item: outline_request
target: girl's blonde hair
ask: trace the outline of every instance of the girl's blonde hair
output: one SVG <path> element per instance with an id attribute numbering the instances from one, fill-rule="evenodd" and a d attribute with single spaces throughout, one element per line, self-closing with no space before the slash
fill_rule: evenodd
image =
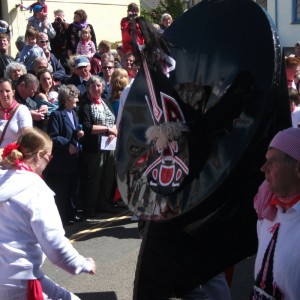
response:
<path id="1" fill-rule="evenodd" d="M 120 98 L 121 93 L 125 87 L 129 84 L 129 78 L 128 73 L 125 69 L 121 68 L 116 68 L 112 75 L 111 80 L 112 91 L 110 101 L 113 101 Z"/>
<path id="2" fill-rule="evenodd" d="M 88 27 L 81 29 L 80 34 L 80 36 L 81 40 L 83 38 L 83 34 L 86 33 L 88 34 L 88 39 L 91 40 L 91 31 L 89 27 Z"/>
<path id="3" fill-rule="evenodd" d="M 33 158 L 40 150 L 45 154 L 52 149 L 52 141 L 48 134 L 36 128 L 28 128 L 25 132 L 20 135 L 16 143 L 19 146 L 11 151 L 8 155 L 3 158 L 3 163 L 11 168 L 17 166 L 18 162 L 23 160 Z M 5 147 L 4 150 L 5 152 Z"/>

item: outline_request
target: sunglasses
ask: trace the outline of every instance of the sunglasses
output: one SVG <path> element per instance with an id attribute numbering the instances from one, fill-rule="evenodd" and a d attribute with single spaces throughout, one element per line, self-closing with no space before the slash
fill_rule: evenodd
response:
<path id="1" fill-rule="evenodd" d="M 115 67 L 109 66 L 104 66 L 101 68 L 105 69 L 109 69 L 109 70 Z"/>
<path id="2" fill-rule="evenodd" d="M 50 41 L 48 40 L 41 40 L 38 42 L 43 43 L 48 43 Z"/>

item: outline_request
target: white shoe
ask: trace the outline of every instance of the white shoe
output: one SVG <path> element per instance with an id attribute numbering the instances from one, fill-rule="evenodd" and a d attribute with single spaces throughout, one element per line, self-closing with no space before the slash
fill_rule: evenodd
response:
<path id="1" fill-rule="evenodd" d="M 134 216 L 133 214 L 130 220 L 133 222 L 135 222 L 139 221 L 139 217 L 138 216 L 134 214 Z"/>

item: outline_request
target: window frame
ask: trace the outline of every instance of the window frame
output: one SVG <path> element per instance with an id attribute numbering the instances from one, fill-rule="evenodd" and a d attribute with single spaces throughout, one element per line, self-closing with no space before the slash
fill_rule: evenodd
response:
<path id="1" fill-rule="evenodd" d="M 296 0 L 292 0 L 292 24 L 300 24 L 300 0 Z M 297 8 L 299 12 L 298 13 L 298 18 L 297 15 Z M 298 3 L 296 2 L 298 1 Z"/>

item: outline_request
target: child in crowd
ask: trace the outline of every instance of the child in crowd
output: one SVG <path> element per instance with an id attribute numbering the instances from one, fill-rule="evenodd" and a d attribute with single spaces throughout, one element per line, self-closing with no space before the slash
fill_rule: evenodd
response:
<path id="1" fill-rule="evenodd" d="M 98 48 L 98 50 L 94 55 L 90 61 L 91 67 L 91 74 L 96 75 L 101 71 L 101 58 L 102 54 L 106 53 L 110 53 L 111 47 L 111 43 L 105 40 L 103 40 L 99 43 Z"/>
<path id="2" fill-rule="evenodd" d="M 87 28 L 83 28 L 80 32 L 80 40 L 77 46 L 76 54 L 85 56 L 90 59 L 96 52 L 96 48 L 94 43 L 91 39 L 91 32 L 89 27 L 85 27 Z"/>
<path id="3" fill-rule="evenodd" d="M 38 4 L 42 6 L 43 6 L 43 13 L 46 14 L 47 14 L 48 10 L 48 7 L 46 3 L 46 0 L 40 0 L 36 2 L 35 2 L 32 4 L 28 6 L 27 6 L 23 4 L 24 3 L 20 4 L 20 8 L 23 9 L 32 11 L 34 6 L 38 5 Z"/>
<path id="4" fill-rule="evenodd" d="M 56 34 L 56 33 L 51 23 L 48 18 L 47 13 L 46 15 L 43 11 L 43 6 L 39 4 L 38 4 L 33 7 L 33 16 L 32 16 L 28 19 L 27 28 L 33 27 L 37 29 L 41 32 L 46 33 L 50 39 L 54 38 Z"/>
<path id="5" fill-rule="evenodd" d="M 46 59 L 43 49 L 40 48 L 37 44 L 37 40 L 39 37 L 39 31 L 36 29 L 31 27 L 26 30 L 25 37 L 26 44 L 21 51 L 19 56 L 18 61 L 24 64 L 28 72 L 33 70 L 32 64 L 33 65 L 34 60 L 38 57 L 42 57 Z"/>

